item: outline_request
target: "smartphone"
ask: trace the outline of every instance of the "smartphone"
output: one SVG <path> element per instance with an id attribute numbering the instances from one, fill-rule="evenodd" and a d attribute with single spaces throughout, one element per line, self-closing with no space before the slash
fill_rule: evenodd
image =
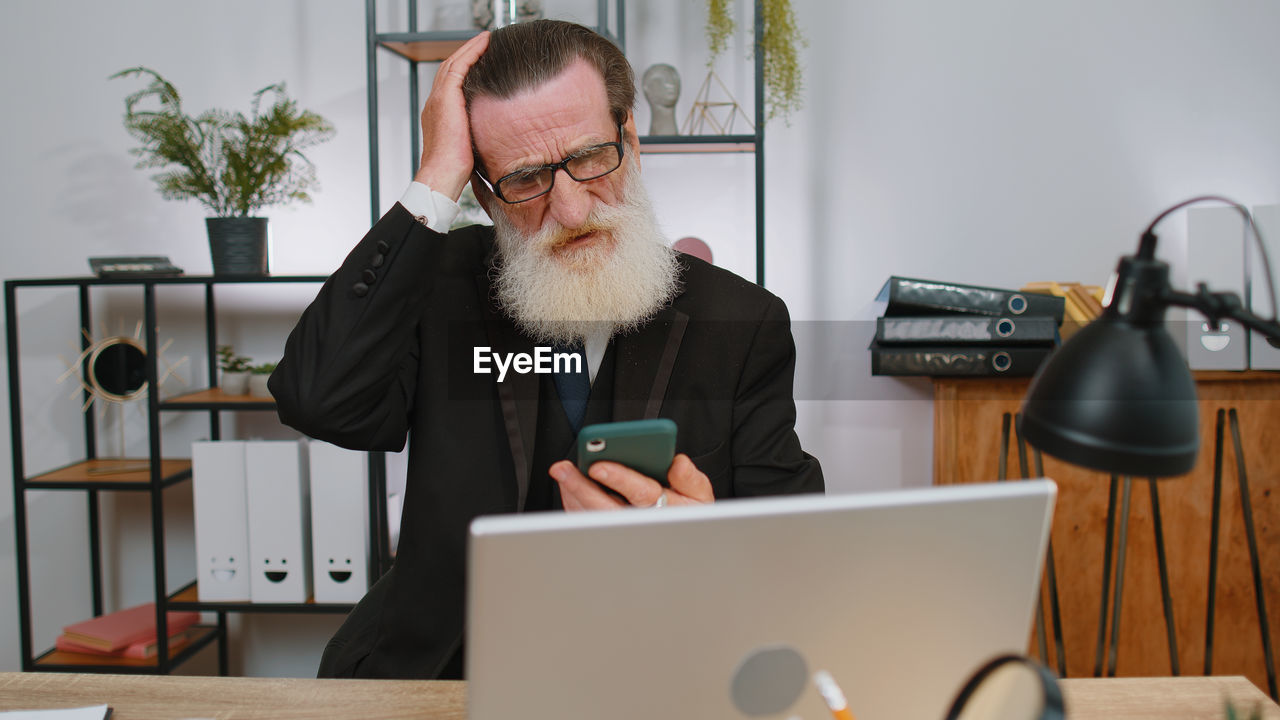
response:
<path id="1" fill-rule="evenodd" d="M 582 428 L 578 435 L 578 468 L 585 476 L 593 462 L 604 460 L 617 462 L 653 479 L 667 487 L 667 472 L 674 458 L 677 430 L 675 422 L 669 419 L 661 418 L 648 420 L 626 421 L 589 425 Z"/>

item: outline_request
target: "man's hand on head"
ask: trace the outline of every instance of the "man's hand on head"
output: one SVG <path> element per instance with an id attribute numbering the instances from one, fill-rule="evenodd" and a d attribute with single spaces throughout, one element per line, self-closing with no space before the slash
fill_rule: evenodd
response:
<path id="1" fill-rule="evenodd" d="M 414 179 L 457 202 L 473 170 L 473 160 L 470 129 L 462 87 L 466 74 L 488 46 L 489 33 L 485 30 L 466 42 L 439 66 L 422 112 L 423 148 L 421 163 Z"/>
<path id="2" fill-rule="evenodd" d="M 559 484 L 563 504 L 566 510 L 616 509 L 629 506 L 652 507 L 665 495 L 665 505 L 684 505 L 709 503 L 714 501 L 714 495 L 708 478 L 694 464 L 685 453 L 675 457 L 667 472 L 668 488 L 664 488 L 656 481 L 623 465 L 607 461 L 596 462 L 589 469 L 590 478 L 586 477 L 568 460 L 560 461 L 551 466 L 549 473 Z M 602 485 L 621 495 L 625 500 L 621 500 L 605 491 Z"/>

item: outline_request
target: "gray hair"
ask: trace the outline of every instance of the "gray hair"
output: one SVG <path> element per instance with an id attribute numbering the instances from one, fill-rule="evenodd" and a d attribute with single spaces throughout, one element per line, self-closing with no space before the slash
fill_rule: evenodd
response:
<path id="1" fill-rule="evenodd" d="M 542 19 L 536 21 L 510 24 L 492 32 L 487 49 L 470 69 L 463 83 L 463 91 L 469 113 L 474 98 L 481 95 L 507 99 L 525 90 L 538 87 L 556 77 L 577 59 L 583 59 L 599 72 L 604 81 L 610 112 L 616 124 L 622 125 L 635 104 L 636 89 L 633 69 L 621 50 L 608 39 L 589 28 L 578 24 L 558 20 Z"/>

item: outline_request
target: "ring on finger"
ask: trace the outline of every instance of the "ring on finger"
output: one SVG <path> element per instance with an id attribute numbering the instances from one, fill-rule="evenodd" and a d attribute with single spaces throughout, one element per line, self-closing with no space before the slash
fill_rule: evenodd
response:
<path id="1" fill-rule="evenodd" d="M 661 508 L 667 506 L 668 502 L 668 496 L 667 491 L 668 490 L 664 489 L 659 496 L 653 505 L 649 507 L 656 508 Z"/>

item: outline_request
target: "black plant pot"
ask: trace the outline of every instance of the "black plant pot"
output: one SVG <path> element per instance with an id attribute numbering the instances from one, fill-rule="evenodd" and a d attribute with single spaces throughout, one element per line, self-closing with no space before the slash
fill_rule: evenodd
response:
<path id="1" fill-rule="evenodd" d="M 211 250 L 214 275 L 264 276 L 268 274 L 267 259 L 267 218 L 245 217 L 219 217 L 206 219 Z"/>

